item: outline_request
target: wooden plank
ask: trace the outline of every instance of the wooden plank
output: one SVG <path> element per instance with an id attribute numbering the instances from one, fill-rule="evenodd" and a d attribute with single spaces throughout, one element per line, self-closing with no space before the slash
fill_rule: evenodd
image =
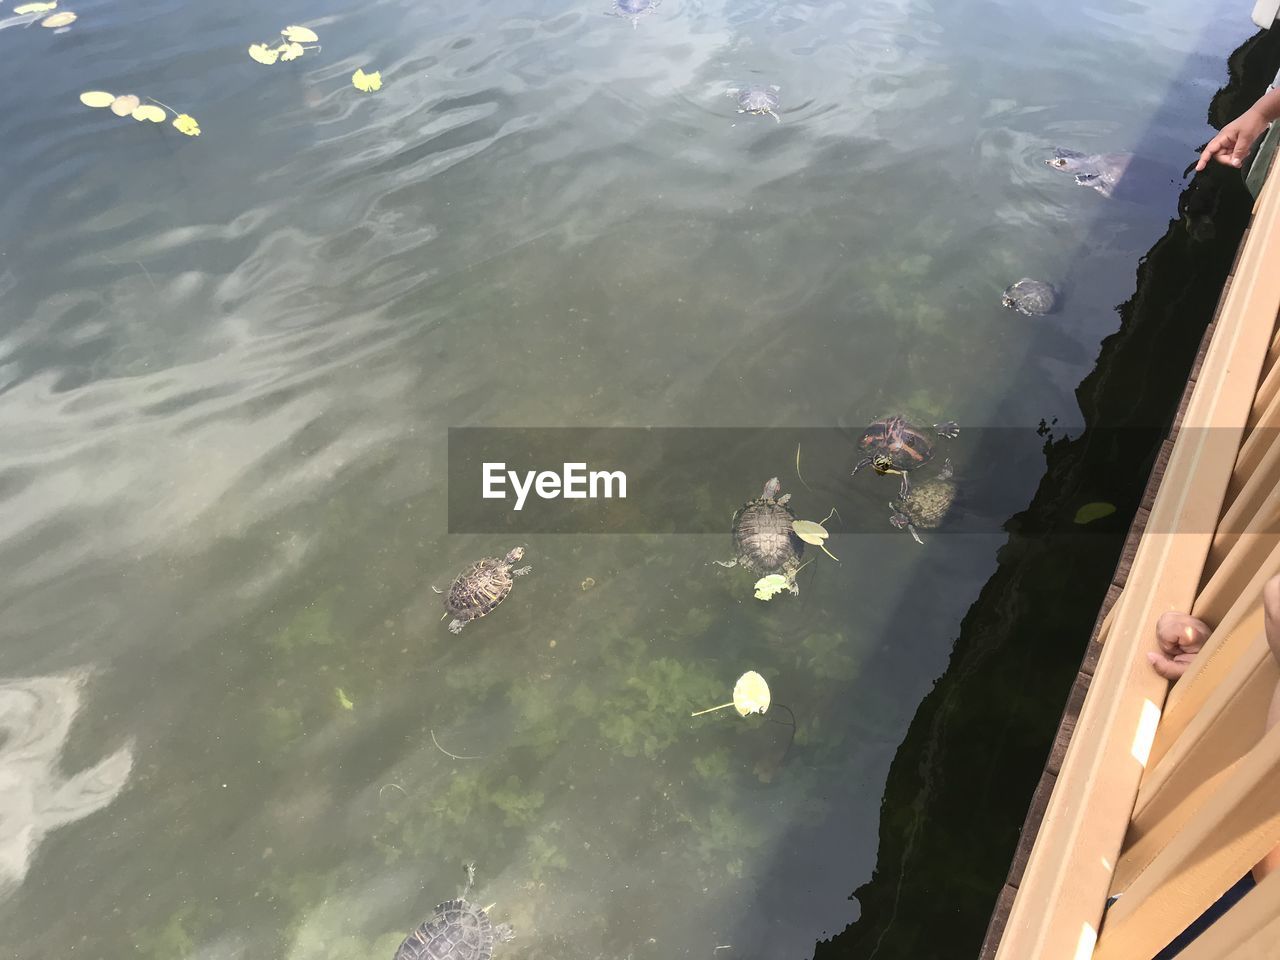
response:
<path id="1" fill-rule="evenodd" d="M 1016 895 L 1016 888 L 1006 884 L 1001 890 L 997 900 L 979 956 L 979 960 L 994 960 L 1011 909 Z"/>

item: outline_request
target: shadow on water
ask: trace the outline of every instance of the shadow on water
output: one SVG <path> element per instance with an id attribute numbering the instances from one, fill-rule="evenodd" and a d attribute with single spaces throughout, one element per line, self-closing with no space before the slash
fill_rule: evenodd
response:
<path id="1" fill-rule="evenodd" d="M 1215 167 L 1194 177 L 1179 198 L 1179 215 L 1138 266 L 1134 296 L 1119 306 L 1120 328 L 1103 343 L 1096 367 L 1075 391 L 1086 427 L 1076 436 L 1045 436 L 1045 474 L 1028 508 L 1008 520 L 996 571 L 962 621 L 949 666 L 920 706 L 890 769 L 882 804 L 878 858 L 872 879 L 851 894 L 862 910 L 857 922 L 815 947 L 815 959 L 976 957 L 1083 650 L 1163 436 L 1172 421 L 1186 378 L 1249 219 L 1251 200 L 1235 172 Z M 1280 65 L 1280 35 L 1261 33 L 1240 46 L 1229 59 L 1230 80 L 1212 100 L 1208 120 L 1218 128 L 1252 104 Z M 1082 534 L 1072 521 L 1080 504 L 1101 500 L 1117 504 L 1118 511 Z M 1157 114 L 1149 134 L 1161 127 Z M 904 605 L 898 618 L 913 616 Z"/>

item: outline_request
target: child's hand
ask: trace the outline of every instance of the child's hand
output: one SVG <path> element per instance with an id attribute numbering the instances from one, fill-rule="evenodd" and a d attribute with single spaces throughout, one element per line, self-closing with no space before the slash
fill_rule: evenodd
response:
<path id="1" fill-rule="evenodd" d="M 1205 169 L 1211 158 L 1216 158 L 1218 162 L 1228 166 L 1239 168 L 1247 156 L 1252 145 L 1265 130 L 1269 122 L 1261 112 L 1252 108 L 1228 124 L 1207 144 L 1196 165 L 1195 170 L 1200 171 Z"/>
<path id="2" fill-rule="evenodd" d="M 1148 652 L 1147 656 L 1154 670 L 1162 677 L 1175 681 L 1183 675 L 1210 635 L 1210 629 L 1205 623 L 1189 615 L 1169 612 L 1162 615 L 1157 622 L 1156 635 L 1159 650 Z"/>

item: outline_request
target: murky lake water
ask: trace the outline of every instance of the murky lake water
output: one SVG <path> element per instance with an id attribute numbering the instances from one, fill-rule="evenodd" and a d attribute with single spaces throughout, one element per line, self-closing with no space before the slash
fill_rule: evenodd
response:
<path id="1" fill-rule="evenodd" d="M 859 915 L 849 895 L 875 863 L 879 809 L 885 771 L 919 700 L 945 666 L 958 621 L 991 569 L 1001 535 L 935 535 L 921 548 L 886 523 L 891 480 L 806 476 L 820 493 L 804 492 L 788 459 L 771 459 L 708 507 L 725 516 L 725 536 L 542 536 L 529 540 L 530 574 L 495 615 L 451 636 L 431 589 L 510 541 L 445 533 L 445 439 L 448 426 L 854 426 L 901 406 L 969 427 L 951 446 L 972 508 L 1007 515 L 1024 504 L 1041 470 L 1034 427 L 1041 417 L 1077 420 L 1073 392 L 1132 287 L 1137 258 L 1164 229 L 1230 49 L 1250 33 L 1244 10 L 1192 3 L 716 3 L 669 0 L 634 26 L 593 0 L 535 4 L 85 3 L 65 34 L 0 18 L 0 563 L 0 950 L 17 958 L 385 958 L 477 862 L 478 899 L 520 934 L 498 954 L 515 958 L 799 958 Z M 836 536 L 795 597 L 754 601 L 748 574 L 707 565 L 729 554 L 728 516 L 777 473 L 803 513 L 884 514 L 884 535 Z M 1093 152 L 1136 149 L 1154 163 L 1139 201 L 1108 201 L 1042 164 L 1055 144 Z M 88 89 L 152 96 L 200 120 L 200 139 L 81 106 Z M 690 720 L 689 710 L 722 702 L 741 671 L 762 671 L 799 727 L 722 713 Z M 323 46 L 294 63 L 259 66 L 244 51 L 291 22 L 311 25 Z M 1060 285 L 1063 310 L 1029 319 L 1000 308 L 1000 289 L 1023 275 Z M 737 114 L 725 88 L 755 82 L 781 86 L 781 121 Z M 972 427 L 1026 427 L 1025 448 L 1004 457 Z M 382 70 L 383 90 L 363 96 L 348 81 L 356 67 Z"/>

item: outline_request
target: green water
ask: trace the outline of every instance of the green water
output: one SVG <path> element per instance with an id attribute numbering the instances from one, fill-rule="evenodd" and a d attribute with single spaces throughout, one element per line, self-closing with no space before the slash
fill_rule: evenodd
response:
<path id="1" fill-rule="evenodd" d="M 1174 4 L 665 3 L 633 28 L 596 1 L 531 4 L 112 4 L 87 0 L 64 35 L 0 17 L 0 562 L 0 678 L 0 949 L 16 958 L 385 958 L 477 862 L 478 899 L 519 931 L 500 958 L 798 958 L 860 915 L 849 893 L 871 874 L 886 770 L 920 701 L 946 664 L 960 619 L 993 568 L 1001 534 L 933 535 L 924 548 L 887 526 L 887 481 L 808 477 L 823 495 L 796 493 L 805 515 L 884 513 L 884 535 L 833 536 L 834 554 L 804 574 L 800 599 L 752 600 L 748 575 L 708 565 L 729 554 L 728 515 L 774 473 L 796 488 L 792 463 L 772 459 L 722 497 L 726 536 L 536 536 L 527 545 L 532 572 L 494 616 L 451 636 L 432 590 L 507 541 L 445 533 L 445 439 L 448 426 L 854 426 L 899 405 L 963 424 L 953 455 L 972 483 L 959 509 L 1005 516 L 1026 504 L 1042 466 L 1027 457 L 999 461 L 976 440 L 987 426 L 1033 430 L 1042 416 L 1078 421 L 1073 393 L 1132 290 L 1136 260 L 1164 230 L 1230 49 L 1251 31 L 1241 11 Z M 1088 151 L 1137 150 L 1158 166 L 1138 202 L 1104 200 L 1041 163 L 1055 144 Z M 199 139 L 80 106 L 84 89 L 152 95 L 200 120 Z M 722 702 L 743 670 L 759 669 L 798 721 L 793 745 L 781 710 L 750 719 L 688 712 Z M 292 22 L 313 26 L 323 45 L 295 63 L 261 67 L 244 50 Z M 999 308 L 1000 289 L 1023 275 L 1060 285 L 1064 309 L 1032 320 Z M 737 115 L 725 88 L 754 81 L 781 85 L 781 121 Z M 382 70 L 383 90 L 361 96 L 347 79 L 357 67 Z"/>

